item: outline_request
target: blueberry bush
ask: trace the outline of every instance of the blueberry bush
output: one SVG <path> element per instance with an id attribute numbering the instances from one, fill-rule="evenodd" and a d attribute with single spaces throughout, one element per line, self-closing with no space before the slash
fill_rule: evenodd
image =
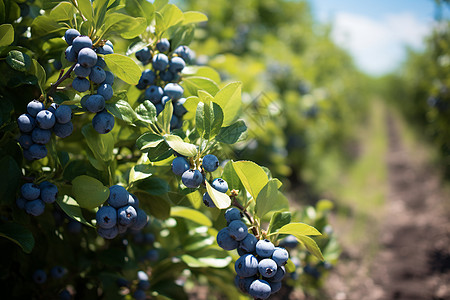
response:
<path id="1" fill-rule="evenodd" d="M 254 161 L 236 159 L 231 153 L 240 144 L 255 137 L 248 133 L 252 122 L 246 121 L 242 96 L 243 83 L 232 79 L 204 63 L 190 47 L 198 25 L 207 22 L 207 15 L 197 11 L 183 11 L 164 0 L 151 2 L 132 0 L 78 0 L 64 1 L 42 0 L 0 0 L 0 69 L 4 76 L 0 83 L 1 211 L 0 229 L 2 285 L 4 297 L 11 299 L 130 299 L 187 299 L 205 285 L 213 296 L 234 299 L 250 296 L 256 299 L 266 299 L 281 289 L 284 283 L 292 287 L 298 285 L 298 277 L 319 280 L 321 272 L 336 262 L 338 249 L 326 219 L 332 205 L 326 200 L 306 209 L 303 213 L 290 208 L 288 198 L 282 193 L 282 182 L 273 176 L 270 170 Z M 302 288 L 316 284 L 303 279 Z"/>

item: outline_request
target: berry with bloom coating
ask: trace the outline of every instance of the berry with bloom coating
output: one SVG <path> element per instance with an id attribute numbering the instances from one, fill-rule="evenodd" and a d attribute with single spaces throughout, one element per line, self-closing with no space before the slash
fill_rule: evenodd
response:
<path id="1" fill-rule="evenodd" d="M 258 239 L 252 234 L 248 234 L 244 239 L 240 241 L 240 248 L 244 250 L 249 253 L 255 252 L 256 246 L 257 241 L 258 243 Z"/>
<path id="2" fill-rule="evenodd" d="M 32 145 L 31 145 L 29 149 L 24 151 L 24 155 L 28 160 L 37 160 L 46 157 L 48 152 L 46 147 L 44 146 L 46 145 L 34 144 Z M 29 154 L 25 154 L 26 152 Z M 25 156 L 28 155 L 30 156 Z"/>
<path id="3" fill-rule="evenodd" d="M 164 93 L 170 98 L 174 100 L 180 99 L 182 97 L 184 90 L 179 84 L 175 83 L 168 83 L 164 88 Z"/>
<path id="4" fill-rule="evenodd" d="M 162 53 L 159 53 L 155 55 L 152 60 L 152 64 L 154 69 L 160 71 L 164 71 L 167 67 L 169 63 L 168 56 Z"/>
<path id="5" fill-rule="evenodd" d="M 21 132 L 27 133 L 32 131 L 35 127 L 35 118 L 34 118 L 29 114 L 21 114 L 17 120 L 18 126 Z"/>
<path id="6" fill-rule="evenodd" d="M 218 232 L 216 239 L 218 244 L 222 249 L 230 251 L 236 249 L 239 245 L 239 243 L 230 236 L 228 229 L 228 227 L 226 227 L 224 228 Z"/>
<path id="7" fill-rule="evenodd" d="M 82 35 L 75 29 L 71 29 L 73 28 L 69 29 L 65 32 L 64 38 L 66 42 L 69 46 L 72 45 L 74 39 L 79 36 Z"/>
<path id="8" fill-rule="evenodd" d="M 202 158 L 202 166 L 205 171 L 209 172 L 213 172 L 217 169 L 219 165 L 219 161 L 215 155 L 209 154 Z"/>
<path id="9" fill-rule="evenodd" d="M 85 78 L 77 77 L 73 79 L 72 86 L 76 91 L 81 92 L 86 92 L 90 87 L 90 81 Z"/>
<path id="10" fill-rule="evenodd" d="M 45 108 L 43 103 L 37 100 L 31 100 L 27 105 L 27 111 L 30 116 L 35 117 L 39 112 Z"/>
<path id="11" fill-rule="evenodd" d="M 31 135 L 33 142 L 39 144 L 43 145 L 49 143 L 51 139 L 51 131 L 47 129 L 35 128 L 32 133 Z"/>
<path id="12" fill-rule="evenodd" d="M 203 178 L 203 176 L 199 170 L 195 169 L 189 169 L 183 173 L 181 178 L 184 185 L 189 188 L 195 188 L 199 187 L 202 182 Z"/>
<path id="13" fill-rule="evenodd" d="M 28 201 L 25 205 L 25 211 L 29 214 L 33 215 L 34 216 L 38 216 L 42 214 L 44 212 L 45 208 L 45 203 L 40 199 L 35 199 L 37 200 Z"/>
<path id="14" fill-rule="evenodd" d="M 226 181 L 221 178 L 215 178 L 211 184 L 211 186 L 215 189 L 220 192 L 225 193 L 228 191 L 228 185 Z"/>
<path id="15" fill-rule="evenodd" d="M 267 239 L 263 240 L 259 240 L 256 245 L 256 253 L 261 257 L 266 258 L 271 257 L 274 251 L 275 247 L 272 242 L 271 242 Z"/>
<path id="16" fill-rule="evenodd" d="M 103 206 L 97 211 L 96 216 L 97 225 L 102 228 L 107 229 L 114 227 L 117 223 L 117 212 L 115 208 L 111 206 Z"/>
<path id="17" fill-rule="evenodd" d="M 89 74 L 89 79 L 93 82 L 97 84 L 100 84 L 105 81 L 106 77 L 106 72 L 99 66 L 94 66 L 91 71 L 90 76 Z"/>
<path id="18" fill-rule="evenodd" d="M 67 273 L 67 269 L 61 266 L 54 266 L 50 271 L 50 273 L 52 277 L 57 279 L 61 278 Z"/>
<path id="19" fill-rule="evenodd" d="M 53 128 L 53 133 L 54 131 L 55 135 L 61 138 L 63 138 L 67 137 L 71 135 L 73 131 L 73 126 L 72 122 L 69 121 L 69 122 L 62 124 L 58 123 L 57 122 Z"/>
<path id="20" fill-rule="evenodd" d="M 85 78 L 89 76 L 92 70 L 93 69 L 89 67 L 85 67 L 78 63 L 77 63 L 74 68 L 73 71 L 76 76 L 83 78 Z"/>
<path id="21" fill-rule="evenodd" d="M 148 221 L 148 217 L 145 211 L 140 208 L 133 207 L 136 209 L 136 213 L 137 215 L 136 220 L 132 226 L 130 228 L 133 230 L 140 230 L 143 228 L 144 228 Z"/>
<path id="22" fill-rule="evenodd" d="M 108 198 L 108 204 L 115 208 L 119 208 L 124 206 L 127 205 L 128 201 L 129 194 L 127 190 L 122 186 L 118 185 L 114 185 L 109 188 L 110 192 L 110 194 Z"/>
<path id="23" fill-rule="evenodd" d="M 111 85 L 106 83 L 100 85 L 97 90 L 97 94 L 102 95 L 106 101 L 112 98 L 113 94 L 114 93 Z"/>
<path id="24" fill-rule="evenodd" d="M 164 93 L 163 89 L 160 87 L 155 85 L 151 85 L 153 86 L 148 87 L 145 92 L 145 99 L 149 100 L 154 104 L 159 103 Z"/>
<path id="25" fill-rule="evenodd" d="M 167 38 L 162 38 L 164 39 L 159 40 L 156 45 L 156 49 L 161 52 L 167 52 L 170 48 L 170 43 Z"/>
<path id="26" fill-rule="evenodd" d="M 135 223 L 137 218 L 137 213 L 134 207 L 130 205 L 129 205 L 122 207 L 117 210 L 118 218 L 118 224 L 122 225 L 123 226 L 127 226 L 127 227 Z"/>
<path id="27" fill-rule="evenodd" d="M 286 249 L 279 247 L 275 247 L 274 251 L 272 255 L 272 258 L 277 264 L 279 266 L 285 265 L 287 261 L 289 258 L 289 254 Z"/>
<path id="28" fill-rule="evenodd" d="M 213 208 L 216 207 L 216 206 L 213 201 L 209 194 L 206 191 L 203 195 L 203 202 L 205 206 Z"/>
<path id="29" fill-rule="evenodd" d="M 33 200 L 37 199 L 40 195 L 40 190 L 38 185 L 31 183 L 26 183 L 21 186 L 21 191 L 22 197 L 26 199 L 27 200 Z"/>
<path id="30" fill-rule="evenodd" d="M 47 276 L 45 271 L 41 269 L 37 269 L 33 274 L 33 279 L 36 283 L 41 284 L 45 283 L 46 279 L 47 281 Z"/>
<path id="31" fill-rule="evenodd" d="M 86 68 L 91 68 L 96 64 L 97 60 L 97 55 L 94 50 L 93 50 L 89 48 L 84 48 L 80 50 L 78 54 L 78 60 L 77 60 L 80 65 Z"/>
<path id="32" fill-rule="evenodd" d="M 241 241 L 242 240 L 247 236 L 248 232 L 247 226 L 241 221 L 239 220 L 233 220 L 228 226 L 230 236 L 237 241 Z"/>
<path id="33" fill-rule="evenodd" d="M 179 176 L 181 176 L 184 172 L 188 170 L 190 166 L 189 163 L 186 158 L 182 157 L 177 157 L 173 160 L 172 165 L 172 169 L 173 173 Z"/>
<path id="34" fill-rule="evenodd" d="M 81 50 L 85 48 L 90 49 L 92 48 L 92 40 L 87 36 L 83 36 L 81 35 L 73 39 L 72 46 L 73 50 L 77 53 L 79 53 Z"/>
<path id="35" fill-rule="evenodd" d="M 102 111 L 96 114 L 92 120 L 92 124 L 94 128 L 97 132 L 101 134 L 105 134 L 109 132 L 113 129 L 115 121 L 114 116 L 105 110 Z"/>
<path id="36" fill-rule="evenodd" d="M 228 208 L 225 212 L 225 218 L 228 224 L 235 220 L 240 220 L 242 216 L 240 210 L 234 207 L 230 207 L 232 208 Z"/>
<path id="37" fill-rule="evenodd" d="M 19 137 L 18 141 L 20 145 L 23 149 L 29 149 L 29 148 L 33 143 L 31 135 L 27 134 L 23 134 Z"/>
<path id="38" fill-rule="evenodd" d="M 107 229 L 100 227 L 97 228 L 98 235 L 106 239 L 113 239 L 117 236 L 119 232 L 118 233 L 118 228 L 119 227 L 115 226 L 114 227 Z"/>
<path id="39" fill-rule="evenodd" d="M 271 292 L 271 288 L 268 282 L 264 280 L 258 279 L 257 279 L 250 284 L 249 291 L 248 291 L 251 296 L 258 299 L 266 299 L 270 296 Z"/>
<path id="40" fill-rule="evenodd" d="M 48 110 L 41 110 L 36 116 L 36 124 L 42 129 L 49 129 L 53 127 L 56 121 L 56 119 L 53 113 Z"/>
<path id="41" fill-rule="evenodd" d="M 274 277 L 277 271 L 277 265 L 275 261 L 269 258 L 265 258 L 260 261 L 258 265 L 258 269 L 259 273 L 264 277 L 269 278 Z"/>
<path id="42" fill-rule="evenodd" d="M 89 111 L 95 113 L 102 111 L 105 107 L 105 99 L 102 95 L 96 94 L 94 95 L 90 95 L 86 100 L 84 104 L 84 107 Z"/>
<path id="43" fill-rule="evenodd" d="M 174 57 L 170 60 L 169 65 L 169 71 L 173 73 L 177 73 L 180 72 L 184 69 L 185 65 L 185 61 L 180 57 Z"/>
<path id="44" fill-rule="evenodd" d="M 45 181 L 40 184 L 40 198 L 46 203 L 50 203 L 48 204 L 55 202 L 58 194 L 58 190 L 57 186 L 47 181 Z"/>
<path id="45" fill-rule="evenodd" d="M 57 107 L 54 113 L 56 120 L 58 123 L 63 124 L 68 123 L 72 118 L 72 111 L 69 105 L 59 105 L 61 106 Z"/>
<path id="46" fill-rule="evenodd" d="M 241 277 L 250 277 L 256 275 L 258 271 L 258 260 L 254 255 L 250 254 L 245 254 L 238 259 L 235 264 L 235 270 L 237 274 Z"/>
<path id="47" fill-rule="evenodd" d="M 144 64 L 147 64 L 151 58 L 151 53 L 148 47 L 144 47 L 136 52 L 135 55 L 138 60 Z"/>

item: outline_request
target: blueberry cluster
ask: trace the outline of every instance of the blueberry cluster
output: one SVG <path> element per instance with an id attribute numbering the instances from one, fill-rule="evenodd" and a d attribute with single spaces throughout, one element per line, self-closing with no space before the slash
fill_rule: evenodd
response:
<path id="1" fill-rule="evenodd" d="M 34 282 L 38 284 L 42 284 L 46 282 L 47 280 L 47 273 L 42 269 L 36 269 L 32 276 Z M 67 274 L 67 269 L 61 266 L 54 266 L 50 271 L 50 273 L 51 277 L 55 279 L 59 279 L 63 277 L 63 276 Z"/>
<path id="2" fill-rule="evenodd" d="M 54 102 L 46 110 L 43 103 L 37 100 L 33 100 L 27 104 L 27 112 L 19 116 L 17 120 L 18 126 L 21 132 L 21 136 L 19 137 L 18 141 L 22 148 L 24 157 L 28 160 L 37 160 L 46 157 L 48 152 L 45 144 L 49 143 L 53 132 L 57 137 L 64 138 L 72 134 L 73 130 L 73 125 L 71 121 L 72 117 L 72 111 L 70 107 L 66 105 L 58 105 Z"/>
<path id="3" fill-rule="evenodd" d="M 105 134 L 111 131 L 114 126 L 114 117 L 105 108 L 105 101 L 110 100 L 114 94 L 112 86 L 114 82 L 114 76 L 112 72 L 105 70 L 106 64 L 104 59 L 97 54 L 106 55 L 114 53 L 113 49 L 113 45 L 110 41 L 106 41 L 103 45 L 94 48 L 92 40 L 87 36 L 82 36 L 76 29 L 68 29 L 64 37 L 68 45 L 65 51 L 66 60 L 76 63 L 73 69 L 73 71 L 76 76 L 72 83 L 72 87 L 79 92 L 85 92 L 90 89 L 91 83 L 95 85 L 96 89 L 96 94 L 83 97 L 81 103 L 82 107 L 88 111 L 96 114 L 92 121 L 93 128 L 101 134 Z"/>
<path id="4" fill-rule="evenodd" d="M 174 108 L 171 124 L 172 129 L 181 127 L 183 115 L 187 112 L 183 105 L 187 99 L 182 97 L 184 90 L 178 83 L 181 78 L 181 71 L 185 68 L 186 63 L 190 63 L 194 56 L 193 51 L 186 46 L 180 46 L 170 53 L 170 42 L 166 39 L 161 39 L 156 44 L 154 52 L 147 47 L 140 50 L 135 53 L 137 59 L 145 65 L 151 63 L 151 68 L 143 71 L 137 87 L 138 89 L 145 90 L 145 99 L 150 101 L 154 104 L 158 114 L 163 110 L 166 103 L 170 100 L 172 100 Z"/>
<path id="5" fill-rule="evenodd" d="M 235 278 L 235 284 L 241 291 L 248 294 L 257 299 L 266 299 L 272 294 L 278 292 L 281 288 L 281 282 L 285 275 L 286 271 L 284 266 L 290 256 L 285 248 L 275 247 L 273 243 L 266 239 L 262 240 L 258 240 L 253 234 L 249 233 L 246 225 L 241 220 L 241 212 L 236 208 L 230 208 L 224 213 L 228 226 L 219 231 L 217 238 L 217 242 L 220 247 L 226 250 L 232 250 L 237 249 L 240 257 L 235 264 L 235 270 L 237 274 Z"/>
<path id="6" fill-rule="evenodd" d="M 21 196 L 17 198 L 16 203 L 19 208 L 25 210 L 29 214 L 35 216 L 39 216 L 44 212 L 46 203 L 52 203 L 56 201 L 57 196 L 58 192 L 58 188 L 53 184 L 47 181 L 44 181 L 38 185 L 31 183 L 26 183 L 21 186 Z"/>
<path id="7" fill-rule="evenodd" d="M 137 197 L 129 192 L 123 187 L 119 185 L 114 185 L 109 188 L 110 192 L 107 202 L 110 205 L 104 205 L 98 209 L 96 215 L 97 231 L 100 236 L 106 239 L 114 239 L 118 234 L 125 233 L 128 229 L 135 230 L 140 230 L 148 223 L 148 217 L 144 210 L 139 208 L 139 201 Z"/>
<path id="8" fill-rule="evenodd" d="M 133 297 L 137 300 L 142 300 L 146 299 L 146 292 L 150 287 L 150 283 L 148 275 L 143 271 L 138 271 L 138 281 L 136 289 L 134 293 L 133 292 Z"/>

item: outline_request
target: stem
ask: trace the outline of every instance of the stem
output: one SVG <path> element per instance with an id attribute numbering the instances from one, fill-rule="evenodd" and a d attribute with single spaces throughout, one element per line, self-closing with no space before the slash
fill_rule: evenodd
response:
<path id="1" fill-rule="evenodd" d="M 74 63 L 65 74 L 58 79 L 55 83 L 51 85 L 47 92 L 47 94 L 53 94 L 56 90 L 57 87 L 65 80 L 70 77 L 70 74 L 74 68 L 76 64 L 77 63 Z M 65 71 L 63 70 L 61 70 L 61 73 Z"/>
<path id="2" fill-rule="evenodd" d="M 240 204 L 236 199 L 235 197 L 232 197 L 233 199 L 232 205 L 237 207 L 238 208 L 243 212 L 245 216 L 250 222 L 253 225 L 255 224 L 255 220 L 253 218 L 248 212 L 245 207 Z M 258 232 L 257 228 L 253 226 L 253 227 L 252 228 L 253 235 L 258 236 Z"/>

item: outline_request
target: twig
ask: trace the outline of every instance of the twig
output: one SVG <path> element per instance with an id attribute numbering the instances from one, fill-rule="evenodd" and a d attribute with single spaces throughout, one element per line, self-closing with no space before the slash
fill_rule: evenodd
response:
<path id="1" fill-rule="evenodd" d="M 59 79 L 55 83 L 51 85 L 47 93 L 47 94 L 51 94 L 55 92 L 57 87 L 66 79 L 70 77 L 70 74 L 74 68 L 76 64 L 75 62 L 63 76 L 60 75 Z M 63 71 L 65 70 L 61 70 L 61 73 L 65 72 Z"/>

